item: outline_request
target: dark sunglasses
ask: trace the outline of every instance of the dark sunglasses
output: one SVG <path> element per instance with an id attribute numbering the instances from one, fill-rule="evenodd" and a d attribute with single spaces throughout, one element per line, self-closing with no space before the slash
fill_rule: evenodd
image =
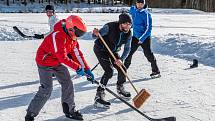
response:
<path id="1" fill-rule="evenodd" d="M 75 26 L 74 28 L 75 34 L 77 37 L 80 37 L 84 35 L 85 33 L 85 32 L 79 29 Z"/>

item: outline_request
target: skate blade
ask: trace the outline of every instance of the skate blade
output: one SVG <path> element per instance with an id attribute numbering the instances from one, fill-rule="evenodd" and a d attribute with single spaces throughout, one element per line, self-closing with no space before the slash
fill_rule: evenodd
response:
<path id="1" fill-rule="evenodd" d="M 151 76 L 152 79 L 159 78 L 162 76 L 159 74 L 157 75 L 155 75 Z"/>
<path id="2" fill-rule="evenodd" d="M 109 109 L 111 107 L 109 105 L 105 105 L 98 103 L 95 102 L 94 104 L 94 108 L 99 109 Z"/>
<path id="3" fill-rule="evenodd" d="M 131 97 L 126 97 L 121 94 L 118 93 L 118 96 L 127 101 L 131 100 Z"/>
<path id="4" fill-rule="evenodd" d="M 66 117 L 68 119 L 72 121 L 84 121 L 84 119 L 77 119 Z"/>

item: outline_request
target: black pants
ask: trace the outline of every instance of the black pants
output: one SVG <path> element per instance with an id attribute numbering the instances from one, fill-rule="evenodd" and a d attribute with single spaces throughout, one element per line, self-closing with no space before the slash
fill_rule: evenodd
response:
<path id="1" fill-rule="evenodd" d="M 104 73 L 101 79 L 100 83 L 104 85 L 105 86 L 107 85 L 108 81 L 113 75 L 113 67 L 117 69 L 118 73 L 118 78 L 117 85 L 119 85 L 123 84 L 126 80 L 126 78 L 123 73 L 118 66 L 114 64 L 114 60 L 109 53 L 110 52 L 107 52 L 98 47 L 99 46 L 95 44 L 94 47 L 94 52 L 100 64 L 104 71 Z M 126 70 L 127 69 L 123 68 L 125 71 L 126 73 Z M 115 56 L 116 58 L 118 57 L 116 56 Z M 116 52 L 115 54 L 117 54 Z"/>
<path id="2" fill-rule="evenodd" d="M 139 40 L 137 38 L 133 37 L 132 36 L 131 50 L 128 56 L 125 60 L 124 64 L 127 69 L 128 69 L 131 63 L 132 57 L 134 53 L 135 53 L 139 46 L 141 46 L 144 52 L 144 54 L 147 59 L 151 64 L 152 71 L 155 72 L 159 71 L 156 61 L 156 59 L 152 51 L 151 50 L 151 39 L 150 37 L 146 38 L 146 39 L 142 44 L 138 44 Z"/>

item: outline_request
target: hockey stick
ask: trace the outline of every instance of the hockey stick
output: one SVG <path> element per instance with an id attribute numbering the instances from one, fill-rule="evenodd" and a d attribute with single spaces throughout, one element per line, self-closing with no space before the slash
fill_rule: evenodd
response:
<path id="1" fill-rule="evenodd" d="M 14 32 L 15 30 L 18 34 L 24 38 L 35 38 L 35 36 L 30 36 L 26 35 L 22 32 L 19 30 L 17 26 L 13 26 Z"/>
<path id="2" fill-rule="evenodd" d="M 73 75 L 71 75 L 71 80 L 74 80 L 79 78 L 83 76 L 80 76 L 76 74 Z M 100 64 L 98 63 L 90 70 L 92 71 Z M 55 76 L 53 78 L 54 80 L 57 79 Z"/>
<path id="3" fill-rule="evenodd" d="M 104 89 L 115 97 L 120 100 L 135 111 L 139 113 L 141 115 L 148 119 L 150 121 L 176 121 L 176 117 L 173 116 L 171 117 L 162 118 L 158 119 L 152 118 L 148 116 L 139 110 L 129 103 L 120 97 L 108 88 L 106 86 Z M 95 80 L 92 82 L 97 84 L 98 85 L 102 85 L 97 81 Z"/>
<path id="4" fill-rule="evenodd" d="M 98 63 L 90 70 L 92 71 L 100 64 Z"/>
<path id="5" fill-rule="evenodd" d="M 71 78 L 72 80 L 76 79 L 80 77 L 83 77 L 81 76 L 80 76 L 76 74 L 74 75 L 72 75 Z M 98 63 L 90 70 L 92 71 L 100 64 Z"/>

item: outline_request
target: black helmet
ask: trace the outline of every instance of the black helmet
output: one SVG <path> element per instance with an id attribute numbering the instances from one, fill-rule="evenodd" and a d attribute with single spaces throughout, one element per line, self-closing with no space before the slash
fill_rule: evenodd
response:
<path id="1" fill-rule="evenodd" d="M 47 5 L 45 8 L 46 12 L 47 10 L 51 10 L 55 11 L 54 8 L 54 6 L 52 5 Z"/>
<path id="2" fill-rule="evenodd" d="M 145 3 L 145 0 L 136 0 L 136 3 Z"/>
<path id="3" fill-rule="evenodd" d="M 132 23 L 131 17 L 127 14 L 125 13 L 123 13 L 119 15 L 119 24 L 125 23 L 129 22 L 127 23 Z"/>

